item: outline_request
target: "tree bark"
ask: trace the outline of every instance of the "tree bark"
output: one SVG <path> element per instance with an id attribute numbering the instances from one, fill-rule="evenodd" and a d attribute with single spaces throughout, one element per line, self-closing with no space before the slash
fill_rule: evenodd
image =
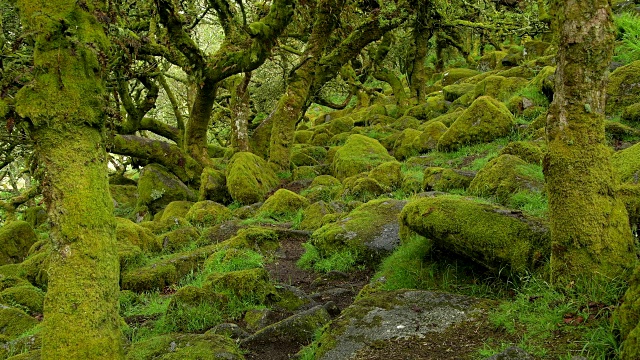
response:
<path id="1" fill-rule="evenodd" d="M 231 100 L 232 124 L 232 133 L 231 146 L 241 152 L 245 152 L 249 151 L 248 132 L 248 122 L 251 112 L 249 100 L 249 94 L 248 87 L 251 80 L 251 72 L 248 72 L 239 82 L 235 88 L 231 89 L 233 92 L 233 96 Z"/>
<path id="2" fill-rule="evenodd" d="M 30 120 L 39 160 L 45 172 L 41 184 L 51 225 L 50 240 L 52 249 L 48 270 L 48 290 L 45 296 L 41 359 L 119 359 L 123 357 L 118 309 L 119 281 L 119 265 L 116 243 L 112 201 L 109 194 L 107 164 L 104 137 L 105 86 L 102 78 L 104 53 L 108 46 L 108 41 L 101 26 L 91 14 L 104 4 L 100 1 L 52 0 L 18 0 L 22 23 L 35 39 L 34 65 L 38 70 L 32 83 L 22 88 L 16 96 L 16 109 L 21 116 Z"/>
<path id="3" fill-rule="evenodd" d="M 564 0 L 557 1 L 558 7 L 555 13 L 560 15 L 561 33 L 557 62 L 555 93 L 547 121 L 547 136 L 549 151 L 544 162 L 544 171 L 548 185 L 550 221 L 552 237 L 551 273 L 553 282 L 561 286 L 570 284 L 579 277 L 593 278 L 600 277 L 612 278 L 623 274 L 635 261 L 632 237 L 624 204 L 615 195 L 617 186 L 610 161 L 610 152 L 605 143 L 604 114 L 605 92 L 607 70 L 613 54 L 614 38 L 611 9 L 608 0 L 594 0 L 586 1 Z"/>

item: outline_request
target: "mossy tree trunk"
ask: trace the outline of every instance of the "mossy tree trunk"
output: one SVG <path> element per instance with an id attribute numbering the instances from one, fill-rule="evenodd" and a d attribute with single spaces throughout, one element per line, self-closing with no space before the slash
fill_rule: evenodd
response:
<path id="1" fill-rule="evenodd" d="M 247 72 L 237 83 L 234 83 L 233 94 L 231 101 L 232 125 L 232 131 L 231 146 L 239 151 L 244 152 L 249 151 L 248 132 L 248 123 L 251 113 L 248 87 L 250 83 L 252 75 L 251 72 Z"/>
<path id="2" fill-rule="evenodd" d="M 295 131 L 295 126 L 301 114 L 309 95 L 309 91 L 313 82 L 316 68 L 333 31 L 338 23 L 340 12 L 345 2 L 344 0 L 322 0 L 317 7 L 314 25 L 306 49 L 302 55 L 300 62 L 290 78 L 285 93 L 280 99 L 271 117 L 274 119 L 271 131 L 269 151 L 269 161 L 284 170 L 288 170 L 291 154 L 291 148 Z"/>
<path id="3" fill-rule="evenodd" d="M 569 284 L 579 277 L 595 278 L 600 276 L 609 277 L 619 276 L 631 266 L 635 260 L 632 237 L 624 204 L 615 195 L 617 186 L 610 161 L 610 152 L 605 142 L 604 114 L 606 75 L 613 51 L 614 35 L 609 0 L 572 1 L 557 1 L 556 14 L 560 15 L 561 33 L 558 54 L 554 101 L 551 106 L 547 122 L 547 136 L 549 151 L 544 162 L 544 171 L 548 186 L 550 221 L 552 236 L 551 274 L 553 282 L 561 286 Z"/>
<path id="4" fill-rule="evenodd" d="M 417 7 L 416 17 L 413 30 L 413 62 L 410 80 L 410 88 L 411 96 L 418 104 L 426 102 L 426 85 L 427 77 L 425 63 L 427 57 L 429 40 L 433 34 L 433 30 L 439 19 L 439 15 L 432 1 L 430 0 L 425 0 L 417 3 Z"/>
<path id="5" fill-rule="evenodd" d="M 383 36 L 382 40 L 372 55 L 372 69 L 373 67 L 372 75 L 375 79 L 386 82 L 391 86 L 397 104 L 403 106 L 408 104 L 408 98 L 401 80 L 394 72 L 383 64 L 391 48 L 391 46 L 396 40 L 392 33 L 390 32 Z"/>
<path id="6" fill-rule="evenodd" d="M 103 81 L 104 55 L 103 50 L 109 46 L 102 27 L 93 15 L 104 5 L 101 1 L 51 0 L 18 0 L 22 23 L 35 42 L 34 61 L 34 81 L 21 89 L 16 98 L 16 109 L 21 116 L 30 120 L 39 161 L 44 173 L 41 183 L 51 225 L 50 238 L 52 249 L 48 274 L 49 281 L 44 307 L 43 335 L 41 355 L 43 359 L 118 359 L 123 357 L 118 309 L 119 281 L 119 266 L 116 244 L 112 201 L 109 194 L 104 133 L 105 90 Z"/>

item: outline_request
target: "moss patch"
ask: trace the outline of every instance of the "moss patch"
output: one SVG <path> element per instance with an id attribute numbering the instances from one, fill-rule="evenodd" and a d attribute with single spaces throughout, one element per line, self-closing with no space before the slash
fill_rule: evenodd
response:
<path id="1" fill-rule="evenodd" d="M 252 204 L 264 200 L 268 192 L 272 190 L 279 182 L 277 176 L 271 167 L 263 160 L 254 154 L 245 152 L 241 152 L 235 154 L 231 159 L 227 168 L 227 186 L 232 197 L 236 201 L 242 204 Z"/>
<path id="2" fill-rule="evenodd" d="M 354 134 L 349 137 L 344 146 L 337 150 L 333 160 L 332 167 L 335 176 L 339 179 L 343 179 L 372 169 L 383 162 L 392 161 L 393 157 L 388 154 L 386 149 L 376 140 L 359 134 Z"/>

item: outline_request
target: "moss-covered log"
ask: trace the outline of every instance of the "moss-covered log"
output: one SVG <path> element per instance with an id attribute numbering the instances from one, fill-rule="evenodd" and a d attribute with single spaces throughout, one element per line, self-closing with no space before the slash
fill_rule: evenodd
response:
<path id="1" fill-rule="evenodd" d="M 633 265 L 635 256 L 627 215 L 623 202 L 615 196 L 617 186 L 610 161 L 610 152 L 606 145 L 604 108 L 606 74 L 613 53 L 614 39 L 610 2 L 605 0 L 587 1 L 558 1 L 555 13 L 560 16 L 561 32 L 557 63 L 554 100 L 549 111 L 547 122 L 547 137 L 549 150 L 544 162 L 544 171 L 548 186 L 550 222 L 552 237 L 552 254 L 551 261 L 552 281 L 559 285 L 568 284 L 578 276 L 594 277 L 599 276 L 614 277 L 619 276 Z"/>
<path id="2" fill-rule="evenodd" d="M 44 309 L 42 359 L 122 359 L 120 324 L 118 313 L 119 270 L 112 202 L 109 193 L 104 135 L 105 88 L 102 77 L 104 51 L 109 45 L 102 27 L 92 14 L 102 11 L 103 1 L 49 0 L 18 0 L 22 23 L 34 40 L 34 80 L 20 90 L 16 98 L 16 110 L 21 116 L 30 120 L 38 158 L 44 173 L 41 183 L 51 225 L 50 238 L 52 250 L 47 271 L 49 280 Z"/>

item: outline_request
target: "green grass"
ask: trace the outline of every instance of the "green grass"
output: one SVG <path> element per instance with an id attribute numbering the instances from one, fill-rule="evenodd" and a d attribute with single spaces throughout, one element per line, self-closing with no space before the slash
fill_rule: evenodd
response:
<path id="1" fill-rule="evenodd" d="M 357 254 L 349 250 L 339 251 L 330 255 L 329 257 L 322 256 L 316 247 L 309 243 L 305 243 L 302 245 L 306 251 L 297 262 L 297 266 L 303 269 L 312 270 L 325 273 L 333 270 L 345 272 L 351 270 L 356 266 Z"/>
<path id="2" fill-rule="evenodd" d="M 509 198 L 508 203 L 509 207 L 519 209 L 528 214 L 539 217 L 546 217 L 548 212 L 548 200 L 545 194 L 541 192 L 521 191 L 514 194 Z"/>
<path id="3" fill-rule="evenodd" d="M 518 346 L 538 357 L 569 358 L 577 352 L 590 359 L 607 359 L 614 358 L 620 349 L 609 318 L 613 307 L 617 305 L 626 288 L 625 282 L 618 279 L 600 279 L 596 281 L 577 279 L 570 289 L 556 289 L 537 275 L 521 280 L 521 285 L 515 289 L 516 294 L 513 299 L 505 301 L 490 314 L 489 319 L 492 325 L 518 337 L 519 341 Z M 502 346 L 497 347 L 487 346 L 481 355 L 486 356 L 490 352 L 499 352 Z"/>
<path id="4" fill-rule="evenodd" d="M 617 41 L 613 60 L 626 64 L 640 59 L 640 15 L 629 13 L 623 13 L 614 17 L 614 22 L 617 29 Z"/>

